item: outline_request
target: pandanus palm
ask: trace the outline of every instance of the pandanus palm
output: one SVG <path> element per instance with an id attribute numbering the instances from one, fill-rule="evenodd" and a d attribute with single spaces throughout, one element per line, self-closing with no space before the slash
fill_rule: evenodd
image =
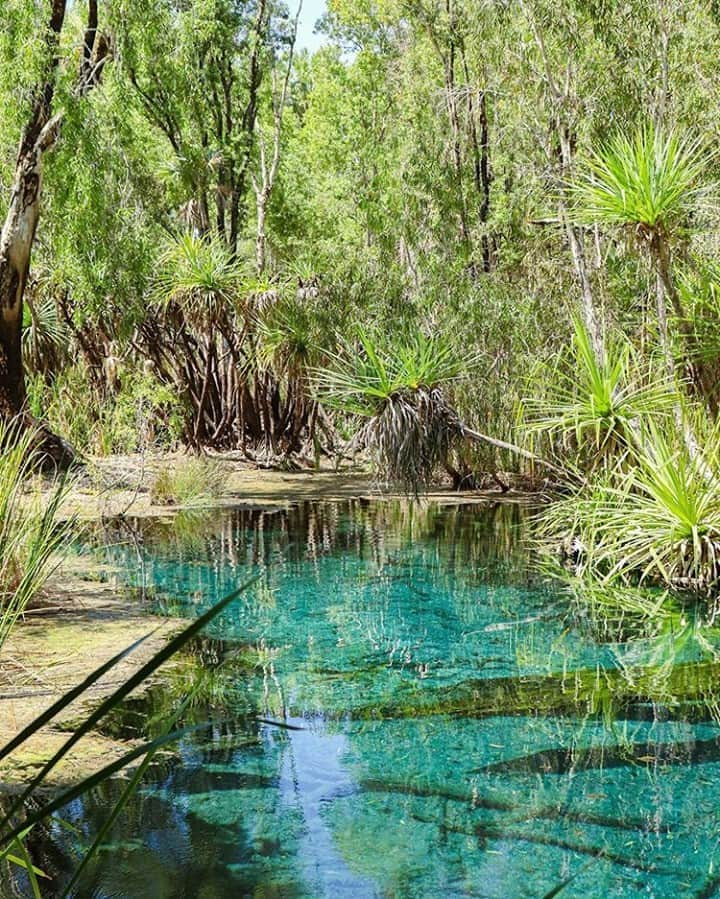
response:
<path id="1" fill-rule="evenodd" d="M 575 216 L 581 222 L 629 228 L 647 253 L 653 267 L 656 280 L 656 300 L 659 335 L 669 372 L 674 373 L 674 359 L 668 323 L 668 299 L 680 327 L 685 320 L 679 294 L 673 280 L 671 268 L 671 250 L 684 235 L 691 216 L 707 191 L 706 182 L 709 155 L 698 140 L 680 134 L 675 130 L 662 130 L 648 123 L 631 135 L 618 134 L 599 150 L 589 155 L 583 171 L 571 186 Z"/>
<path id="2" fill-rule="evenodd" d="M 171 243 L 162 256 L 156 284 L 156 298 L 159 305 L 175 323 L 179 347 L 172 347 L 170 355 L 182 357 L 173 361 L 177 381 L 184 384 L 193 410 L 193 419 L 188 435 L 197 446 L 204 442 L 218 440 L 230 420 L 233 406 L 228 385 L 232 383 L 227 361 L 221 367 L 221 359 L 234 359 L 238 351 L 236 338 L 231 324 L 234 305 L 242 283 L 242 267 L 233 257 L 220 239 L 186 234 Z"/>
<path id="3" fill-rule="evenodd" d="M 640 364 L 629 341 L 623 337 L 610 335 L 605 342 L 605 351 L 600 359 L 594 348 L 589 332 L 580 320 L 576 318 L 570 352 L 560 357 L 559 365 L 549 372 L 545 380 L 551 385 L 551 396 L 527 401 L 527 431 L 551 436 L 572 443 L 584 461 L 588 457 L 590 467 L 600 464 L 613 465 L 616 457 L 638 444 L 642 420 L 662 418 L 672 413 L 674 401 L 674 384 L 666 378 L 660 378 Z"/>
<path id="4" fill-rule="evenodd" d="M 220 240 L 188 234 L 183 235 L 168 246 L 160 260 L 160 269 L 156 284 L 156 296 L 162 304 L 167 305 L 174 302 L 181 307 L 189 319 L 213 324 L 224 305 L 233 301 L 242 279 L 242 269 L 239 263 L 233 260 L 226 246 Z"/>
<path id="5" fill-rule="evenodd" d="M 357 343 L 342 343 L 339 352 L 331 357 L 331 366 L 314 370 L 314 382 L 319 398 L 326 405 L 366 419 L 355 441 L 367 448 L 384 476 L 414 493 L 429 483 L 437 467 L 445 462 L 452 447 L 464 438 L 489 443 L 497 448 L 514 452 L 561 474 L 560 470 L 526 450 L 468 428 L 461 420 L 448 397 L 448 389 L 474 365 L 473 360 L 462 359 L 449 342 L 441 337 L 428 337 L 421 333 L 401 342 L 384 341 L 359 331 Z"/>
<path id="6" fill-rule="evenodd" d="M 257 355 L 259 364 L 270 369 L 278 381 L 284 384 L 288 402 L 294 413 L 289 428 L 289 449 L 298 450 L 301 432 L 306 430 L 308 450 L 315 444 L 315 433 L 319 410 L 317 402 L 311 395 L 309 381 L 311 369 L 320 362 L 320 348 L 324 342 L 321 335 L 316 312 L 303 300 L 296 295 L 286 295 L 278 298 L 276 302 L 259 317 L 257 325 L 258 350 Z"/>

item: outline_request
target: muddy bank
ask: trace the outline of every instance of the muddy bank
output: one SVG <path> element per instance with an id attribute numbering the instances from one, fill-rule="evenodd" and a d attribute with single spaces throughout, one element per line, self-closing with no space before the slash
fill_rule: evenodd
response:
<path id="1" fill-rule="evenodd" d="M 43 729 L 10 757 L 0 762 L 0 783 L 5 790 L 30 778 L 37 768 L 51 757 L 70 734 L 71 723 L 125 680 L 165 644 L 168 638 L 183 626 L 179 620 L 150 618 L 143 602 L 130 591 L 120 591 L 103 581 L 107 572 L 85 560 L 73 558 L 53 575 L 42 595 L 15 628 L 0 653 L 0 746 L 4 744 L 92 671 L 145 634 L 153 633 L 134 653 L 121 662 L 88 690 L 85 696 L 60 714 L 60 718 Z M 96 733 L 85 736 L 56 769 L 51 782 L 58 785 L 74 781 L 122 755 L 129 747 Z"/>
<path id="2" fill-rule="evenodd" d="M 355 498 L 381 499 L 401 496 L 377 481 L 370 472 L 361 468 L 343 468 L 338 470 L 326 463 L 317 470 L 287 471 L 276 469 L 264 469 L 238 458 L 237 453 L 213 454 L 207 458 L 222 471 L 223 483 L 221 494 L 213 499 L 212 506 L 271 507 L 304 500 L 339 500 Z M 73 514 L 86 519 L 124 515 L 136 516 L 162 514 L 175 507 L 153 503 L 152 486 L 160 473 L 177 469 L 187 461 L 188 455 L 179 453 L 103 457 L 90 460 L 78 475 L 63 507 L 64 515 Z M 486 502 L 501 499 L 511 502 L 537 501 L 538 493 L 527 489 L 511 490 L 503 494 L 497 487 L 486 490 L 457 492 L 444 485 L 428 490 L 427 499 L 444 503 Z"/>

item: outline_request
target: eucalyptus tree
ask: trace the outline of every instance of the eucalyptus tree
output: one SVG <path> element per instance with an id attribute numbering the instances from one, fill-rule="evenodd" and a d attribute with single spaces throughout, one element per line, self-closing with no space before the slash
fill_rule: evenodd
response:
<path id="1" fill-rule="evenodd" d="M 213 233 L 224 240 L 233 255 L 237 255 L 247 216 L 247 196 L 250 184 L 250 164 L 254 147 L 261 82 L 268 65 L 272 37 L 274 5 L 271 0 L 257 0 L 247 3 L 236 0 L 197 0 L 180 6 L 168 0 L 114 0 L 112 20 L 118 44 L 119 62 L 135 97 L 148 120 L 167 144 L 166 175 L 174 187 L 182 222 L 199 234 Z"/>
<path id="2" fill-rule="evenodd" d="M 29 48 L 37 53 L 36 75 L 18 149 L 10 197 L 0 238 L 0 412 L 4 419 L 26 415 L 24 369 L 22 355 L 23 304 L 41 206 L 44 155 L 56 144 L 62 126 L 64 111 L 62 100 L 68 101 L 67 95 L 57 102 L 58 88 L 66 64 L 65 49 L 61 44 L 67 9 L 66 0 L 53 0 L 48 9 L 45 4 L 31 11 L 14 6 L 8 11 L 13 25 L 21 32 L 17 17 L 24 15 L 32 19 L 32 29 L 42 37 Z M 71 82 L 70 93 L 81 97 L 97 84 L 109 55 L 108 43 L 98 24 L 98 0 L 88 0 L 87 19 L 79 54 L 79 69 Z M 45 429 L 41 435 L 45 452 L 59 461 L 67 461 L 71 454 L 69 448 Z"/>
<path id="3" fill-rule="evenodd" d="M 267 249 L 266 219 L 268 207 L 278 174 L 281 153 L 283 122 L 288 101 L 292 73 L 299 20 L 302 10 L 303 2 L 299 0 L 294 18 L 290 26 L 285 57 L 272 66 L 269 99 L 270 112 L 272 117 L 272 144 L 268 151 L 265 129 L 260 121 L 258 131 L 258 151 L 257 174 L 253 171 L 251 177 L 256 199 L 256 264 L 258 275 L 262 276 L 265 272 Z"/>

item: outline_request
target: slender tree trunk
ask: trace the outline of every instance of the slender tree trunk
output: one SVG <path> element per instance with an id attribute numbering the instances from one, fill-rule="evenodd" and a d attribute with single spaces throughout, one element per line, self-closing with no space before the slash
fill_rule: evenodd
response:
<path id="1" fill-rule="evenodd" d="M 293 24 L 284 75 L 280 88 L 278 91 L 274 69 L 272 94 L 273 114 L 273 140 L 272 155 L 269 166 L 261 126 L 259 130 L 259 161 L 260 165 L 259 178 L 251 174 L 256 196 L 257 224 L 256 237 L 256 265 L 259 276 L 264 273 L 266 262 L 267 237 L 265 224 L 268 204 L 274 187 L 280 160 L 283 117 L 287 101 L 289 84 L 291 75 L 300 14 L 302 10 L 303 0 L 299 1 Z"/>
<path id="2" fill-rule="evenodd" d="M 526 15 L 542 60 L 546 82 L 555 110 L 552 125 L 557 135 L 560 147 L 561 174 L 566 180 L 571 173 L 573 157 L 571 135 L 564 111 L 569 106 L 570 88 L 570 70 L 568 69 L 565 86 L 561 87 L 553 72 L 542 32 L 535 17 L 524 1 L 520 0 L 520 5 Z M 604 358 L 604 341 L 593 296 L 592 287 L 587 267 L 582 234 L 571 221 L 562 195 L 559 204 L 559 214 L 566 230 L 575 273 L 581 288 L 581 306 L 584 323 L 589 334 L 595 355 L 600 360 Z"/>
<path id="3" fill-rule="evenodd" d="M 248 78 L 248 100 L 242 116 L 242 133 L 244 141 L 244 148 L 231 180 L 229 245 L 232 256 L 236 257 L 241 228 L 244 223 L 246 214 L 246 184 L 254 142 L 260 87 L 263 72 L 262 65 L 262 52 L 266 42 L 269 19 L 269 6 L 267 0 L 259 0 L 254 29 L 254 41 L 249 63 Z"/>
<path id="4" fill-rule="evenodd" d="M 687 336 L 685 320 L 679 298 L 670 274 L 669 251 L 661 234 L 654 234 L 650 246 L 651 257 L 655 264 L 656 282 L 656 309 L 659 335 L 669 379 L 673 383 L 676 372 L 676 362 L 668 323 L 667 302 L 669 297 L 674 312 L 685 340 Z M 683 434 L 689 455 L 698 465 L 703 476 L 710 481 L 714 477 L 703 457 L 700 443 L 691 421 L 685 419 L 679 399 L 674 408 L 675 421 L 679 432 Z M 702 391 L 697 370 L 690 359 L 685 358 L 685 371 L 697 390 Z"/>
<path id="5" fill-rule="evenodd" d="M 256 198 L 257 220 L 256 247 L 256 265 L 258 274 L 263 275 L 266 263 L 266 248 L 267 240 L 265 227 L 266 215 L 266 210 L 269 197 L 269 192 L 264 189 L 260 189 L 257 193 Z"/>
<path id="6" fill-rule="evenodd" d="M 9 206 L 0 237 L 0 414 L 7 419 L 24 411 L 25 391 L 21 344 L 23 313 L 23 297 L 29 274 L 31 252 L 39 217 L 43 153 L 54 143 L 60 120 L 52 118 L 52 105 L 55 87 L 55 76 L 58 65 L 57 47 L 65 16 L 66 0 L 54 0 L 46 36 L 43 82 L 38 87 L 30 118 L 25 127 L 19 148 Z"/>
<path id="7" fill-rule="evenodd" d="M 19 159 L 8 212 L 0 239 L 0 379 L 0 414 L 4 418 L 9 418 L 20 413 L 24 409 L 25 392 L 21 342 L 23 314 L 23 297 L 29 271 L 31 250 L 39 215 L 39 201 L 41 181 L 41 152 L 34 149 Z"/>
<path id="8" fill-rule="evenodd" d="M 603 336 L 598 320 L 586 258 L 582 234 L 571 221 L 563 198 L 559 202 L 559 211 L 561 219 L 564 223 L 572 258 L 574 271 L 581 288 L 581 304 L 584 323 L 590 337 L 595 356 L 600 361 L 604 359 L 605 351 Z M 572 149 L 570 135 L 564 122 L 558 119 L 557 127 L 560 143 L 563 175 L 568 178 L 572 165 Z"/>
<path id="9" fill-rule="evenodd" d="M 477 119 L 469 68 L 463 42 L 460 49 L 466 86 L 467 112 L 469 133 L 473 155 L 473 173 L 476 190 L 480 198 L 479 217 L 481 232 L 482 269 L 486 273 L 490 272 L 492 263 L 492 255 L 491 240 L 487 230 L 490 208 L 490 192 L 492 176 L 490 166 L 489 122 L 487 108 L 487 92 L 483 90 L 478 91 Z"/>
<path id="10" fill-rule="evenodd" d="M 661 341 L 667 357 L 674 367 L 675 363 L 672 351 L 667 318 L 667 301 L 669 300 L 684 347 L 683 362 L 686 374 L 700 395 L 708 401 L 712 401 L 713 384 L 708 383 L 701 366 L 695 363 L 690 354 L 693 338 L 692 330 L 684 311 L 676 286 L 672 277 L 669 250 L 666 240 L 662 234 L 655 234 L 652 239 L 650 248 L 657 275 L 657 287 L 656 291 L 658 322 L 661 329 Z M 666 332 L 662 334 L 663 327 Z"/>
<path id="11" fill-rule="evenodd" d="M 445 59 L 445 76 L 448 113 L 452 131 L 452 154 L 458 191 L 461 239 L 469 251 L 471 243 L 468 224 L 467 207 L 463 178 L 463 168 L 462 151 L 460 139 L 460 121 L 457 100 L 455 78 L 455 60 L 456 48 L 454 38 L 451 36 L 447 55 Z M 454 13 L 452 0 L 447 0 L 446 6 L 451 28 L 451 34 L 454 29 Z"/>

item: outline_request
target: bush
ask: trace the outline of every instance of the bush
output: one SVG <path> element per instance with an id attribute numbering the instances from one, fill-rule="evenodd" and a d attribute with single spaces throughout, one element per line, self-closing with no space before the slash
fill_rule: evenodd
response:
<path id="1" fill-rule="evenodd" d="M 164 468 L 158 473 L 151 487 L 151 503 L 162 505 L 202 506 L 210 504 L 222 494 L 226 479 L 225 469 L 216 462 L 200 457 L 190 457 L 178 463 L 174 468 Z"/>
<path id="2" fill-rule="evenodd" d="M 28 380 L 28 401 L 32 414 L 47 421 L 51 429 L 65 437 L 80 451 L 103 456 L 115 453 L 128 454 L 151 447 L 155 449 L 171 449 L 178 443 L 183 431 L 184 412 L 182 404 L 176 393 L 151 374 L 141 369 L 126 368 L 121 374 L 119 390 L 100 401 L 91 389 L 88 372 L 81 364 L 64 370 L 49 386 L 40 374 Z"/>
<path id="3" fill-rule="evenodd" d="M 66 543 L 72 522 L 58 523 L 58 509 L 66 493 L 67 481 L 52 488 L 49 501 L 44 502 L 39 489 L 29 489 L 31 476 L 39 461 L 38 451 L 32 448 L 36 435 L 28 430 L 18 434 L 16 424 L 0 424 L 0 564 L 0 649 L 14 624 L 43 585 L 58 562 L 57 552 Z"/>

